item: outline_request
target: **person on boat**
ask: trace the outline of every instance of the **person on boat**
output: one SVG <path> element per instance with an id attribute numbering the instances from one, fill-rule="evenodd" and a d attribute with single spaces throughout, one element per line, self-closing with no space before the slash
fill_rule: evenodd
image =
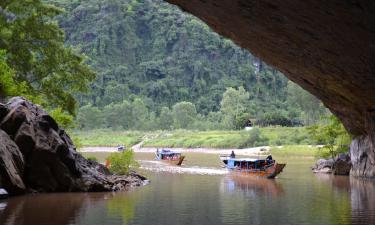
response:
<path id="1" fill-rule="evenodd" d="M 230 158 L 235 158 L 235 154 L 233 150 L 230 155 Z"/>
<path id="2" fill-rule="evenodd" d="M 272 155 L 268 155 L 266 159 L 267 162 L 272 162 L 273 160 Z"/>

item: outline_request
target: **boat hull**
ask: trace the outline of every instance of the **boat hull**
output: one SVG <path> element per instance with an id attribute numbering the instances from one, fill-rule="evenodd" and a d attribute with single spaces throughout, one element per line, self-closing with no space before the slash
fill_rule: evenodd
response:
<path id="1" fill-rule="evenodd" d="M 167 162 L 173 164 L 180 166 L 181 166 L 183 161 L 184 161 L 185 157 L 183 154 L 182 156 L 176 159 L 159 159 L 159 160 Z"/>
<path id="2" fill-rule="evenodd" d="M 277 163 L 264 169 L 231 169 L 231 171 L 245 175 L 253 176 L 258 177 L 262 177 L 272 179 L 276 177 L 277 175 L 281 173 L 286 165 L 287 164 L 279 164 Z"/>

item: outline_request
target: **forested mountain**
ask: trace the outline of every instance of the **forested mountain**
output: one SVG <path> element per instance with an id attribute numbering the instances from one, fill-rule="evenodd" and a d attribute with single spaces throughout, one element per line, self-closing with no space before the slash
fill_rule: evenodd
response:
<path id="1" fill-rule="evenodd" d="M 216 117 L 218 121 L 224 119 L 226 111 L 220 110 L 224 92 L 230 87 L 237 91 L 242 86 L 246 92 L 246 102 L 242 111 L 230 114 L 237 119 L 241 116 L 262 121 L 267 125 L 271 119 L 282 125 L 295 125 L 307 121 L 306 117 L 315 119 L 323 109 L 318 101 L 311 109 L 306 109 L 288 97 L 292 91 L 313 98 L 301 89 L 296 88 L 279 72 L 229 41 L 212 32 L 209 27 L 197 19 L 160 0 L 94 0 L 78 1 L 54 0 L 50 2 L 67 10 L 59 19 L 60 25 L 66 32 L 67 41 L 89 57 L 89 63 L 97 73 L 97 78 L 88 94 L 77 96 L 82 107 L 80 112 L 82 120 L 89 118 L 87 113 L 100 112 L 114 113 L 117 109 L 120 113 L 115 118 L 127 116 L 122 126 L 124 128 L 143 128 L 135 125 L 135 121 L 160 119 L 163 110 L 173 110 L 172 106 L 180 102 L 192 103 L 197 117 L 202 119 Z M 113 121 L 106 121 L 104 126 L 112 126 Z M 136 107 L 135 113 L 130 111 Z"/>

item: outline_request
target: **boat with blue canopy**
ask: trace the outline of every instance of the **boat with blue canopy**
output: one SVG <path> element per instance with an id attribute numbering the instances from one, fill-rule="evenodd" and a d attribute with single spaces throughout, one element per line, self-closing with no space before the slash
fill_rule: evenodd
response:
<path id="1" fill-rule="evenodd" d="M 156 154 L 156 159 L 158 160 L 162 160 L 169 161 L 175 163 L 180 166 L 185 158 L 186 157 L 179 152 L 174 151 L 167 149 L 160 149 L 162 150 L 157 149 Z"/>
<path id="2" fill-rule="evenodd" d="M 230 170 L 235 172 L 239 172 L 244 174 L 262 177 L 269 178 L 274 178 L 283 171 L 286 164 L 281 164 L 272 159 L 272 156 L 268 156 L 266 159 L 244 158 L 237 158 L 229 156 L 220 156 L 220 158 L 224 163 L 226 168 Z"/>

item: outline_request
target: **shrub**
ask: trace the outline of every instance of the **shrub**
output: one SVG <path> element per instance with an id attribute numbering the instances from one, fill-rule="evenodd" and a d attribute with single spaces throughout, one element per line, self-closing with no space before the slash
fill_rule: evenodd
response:
<path id="1" fill-rule="evenodd" d="M 133 150 L 129 149 L 121 152 L 119 152 L 111 153 L 107 159 L 110 163 L 110 168 L 111 172 L 112 172 L 119 175 L 125 175 L 129 174 L 131 166 L 132 167 L 137 167 L 140 165 L 135 161 L 134 157 L 134 153 Z"/>
<path id="2" fill-rule="evenodd" d="M 78 149 L 79 149 L 83 147 L 83 145 L 81 139 L 80 140 L 79 136 L 74 135 L 70 135 L 71 139 L 73 143 L 77 150 Z"/>
<path id="3" fill-rule="evenodd" d="M 98 162 L 98 159 L 94 156 L 90 156 L 88 157 L 87 158 L 87 159 L 95 162 Z"/>
<path id="4" fill-rule="evenodd" d="M 260 129 L 258 128 L 253 128 L 252 130 L 247 133 L 246 141 L 240 146 L 239 146 L 240 148 L 249 147 L 254 147 L 258 146 L 267 145 L 269 144 L 269 142 L 268 138 L 262 135 Z"/>

